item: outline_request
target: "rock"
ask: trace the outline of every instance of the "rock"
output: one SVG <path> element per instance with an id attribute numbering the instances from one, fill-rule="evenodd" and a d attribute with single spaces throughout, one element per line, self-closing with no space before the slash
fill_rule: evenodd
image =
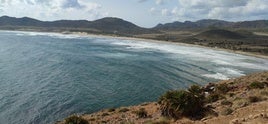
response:
<path id="1" fill-rule="evenodd" d="M 229 124 L 242 124 L 238 121 L 240 120 L 236 118 L 236 119 L 231 120 L 231 123 Z"/>
<path id="2" fill-rule="evenodd" d="M 261 116 L 258 114 L 257 114 L 253 116 L 253 119 L 255 119 Z"/>

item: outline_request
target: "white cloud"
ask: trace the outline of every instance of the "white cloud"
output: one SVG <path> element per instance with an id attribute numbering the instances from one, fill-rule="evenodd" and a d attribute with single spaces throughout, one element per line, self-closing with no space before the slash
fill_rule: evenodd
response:
<path id="1" fill-rule="evenodd" d="M 178 20 L 182 21 L 187 20 L 195 20 L 209 18 L 217 19 L 234 20 L 234 21 L 239 20 L 263 19 L 263 17 L 267 17 L 265 18 L 268 19 L 268 0 L 177 0 L 178 4 L 173 7 L 169 7 L 168 9 L 164 8 L 166 9 L 155 8 L 155 12 L 158 9 L 160 9 L 161 13 L 159 13 L 163 16 L 167 16 L 173 20 Z M 161 0 L 159 0 L 159 4 Z"/>
<path id="2" fill-rule="evenodd" d="M 164 4 L 164 2 L 167 0 L 156 0 L 156 3 L 157 5 Z"/>
<path id="3" fill-rule="evenodd" d="M 48 20 L 67 19 L 85 19 L 92 20 L 100 18 L 108 15 L 107 11 L 106 13 L 101 11 L 102 6 L 99 4 L 91 2 L 89 2 L 86 0 L 46 0 L 48 1 L 42 0 L 1 0 L 1 7 L 2 13 L 0 10 L 0 14 L 3 15 L 15 16 L 18 17 L 27 16 L 44 20 Z"/>

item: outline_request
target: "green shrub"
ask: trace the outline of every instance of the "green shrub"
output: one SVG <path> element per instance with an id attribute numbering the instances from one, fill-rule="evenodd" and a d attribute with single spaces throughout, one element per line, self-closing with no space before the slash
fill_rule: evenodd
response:
<path id="1" fill-rule="evenodd" d="M 190 87 L 189 91 L 181 90 L 177 91 L 169 91 L 160 97 L 159 101 L 161 113 L 164 117 L 165 116 L 171 117 L 177 119 L 181 117 L 182 116 L 193 117 L 198 116 L 202 113 L 204 106 L 204 94 L 202 93 L 197 95 L 196 93 L 199 92 L 195 86 L 191 88 Z"/>
<path id="2" fill-rule="evenodd" d="M 147 116 L 147 111 L 143 108 L 141 108 L 137 111 L 135 111 L 136 115 L 140 118 L 146 118 Z"/>
<path id="3" fill-rule="evenodd" d="M 115 108 L 112 108 L 108 109 L 108 112 L 114 112 L 115 110 Z"/>
<path id="4" fill-rule="evenodd" d="M 234 111 L 230 108 L 228 108 L 224 109 L 221 113 L 223 115 L 228 115 L 232 113 Z"/>
<path id="5" fill-rule="evenodd" d="M 127 108 L 123 108 L 118 111 L 120 112 L 126 112 L 130 110 Z"/>
<path id="6" fill-rule="evenodd" d="M 235 94 L 236 93 L 229 93 L 229 97 L 233 97 Z"/>
<path id="7" fill-rule="evenodd" d="M 215 102 L 219 100 L 221 98 L 220 94 L 217 93 L 214 93 L 210 94 L 208 97 L 207 95 L 206 101 L 209 103 Z"/>
<path id="8" fill-rule="evenodd" d="M 259 82 L 254 82 L 250 84 L 249 87 L 251 89 L 263 89 L 265 87 L 265 83 Z"/>
<path id="9" fill-rule="evenodd" d="M 231 102 L 227 100 L 223 100 L 221 103 L 221 105 L 232 105 L 232 102 Z"/>
<path id="10" fill-rule="evenodd" d="M 250 103 L 258 102 L 261 101 L 261 98 L 257 96 L 249 96 L 248 99 Z"/>
<path id="11" fill-rule="evenodd" d="M 65 124 L 88 124 L 87 120 L 86 120 L 81 117 L 76 115 L 73 115 L 65 119 Z"/>
<path id="12" fill-rule="evenodd" d="M 100 116 L 108 116 L 109 114 L 108 113 L 104 113 Z"/>
<path id="13" fill-rule="evenodd" d="M 228 84 L 222 83 L 224 84 L 218 84 L 216 87 L 216 92 L 221 93 L 227 93 L 229 90 Z"/>

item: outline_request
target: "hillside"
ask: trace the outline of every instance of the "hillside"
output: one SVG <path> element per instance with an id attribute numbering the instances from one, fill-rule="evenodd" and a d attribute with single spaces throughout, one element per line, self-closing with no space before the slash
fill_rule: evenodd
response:
<path id="1" fill-rule="evenodd" d="M 26 17 L 20 18 L 10 17 L 6 16 L 2 16 L 1 18 L 0 16 L 0 29 L 17 30 L 29 30 L 33 29 L 39 31 L 53 31 L 58 32 L 62 31 L 79 32 L 84 32 L 100 34 L 112 34 L 126 36 L 131 36 L 137 34 L 156 33 L 157 31 L 144 28 L 138 26 L 132 23 L 118 18 L 108 17 L 101 19 L 93 21 L 81 20 L 69 20 L 47 21 L 42 21 Z"/>
<path id="2" fill-rule="evenodd" d="M 202 32 L 195 36 L 195 37 L 199 38 L 208 39 L 241 39 L 247 37 L 235 32 L 227 30 L 219 29 L 213 29 L 211 30 L 210 30 Z"/>
<path id="3" fill-rule="evenodd" d="M 163 110 L 161 106 L 160 102 L 146 103 L 140 105 L 127 107 L 123 107 L 115 109 L 114 108 L 102 110 L 102 111 L 90 114 L 79 116 L 71 116 L 63 121 L 57 124 L 64 124 L 73 120 L 83 120 L 85 124 L 88 123 L 132 123 L 157 124 L 171 124 L 176 123 L 195 124 L 224 124 L 228 123 L 232 124 L 245 123 L 260 123 L 260 124 L 268 122 L 268 72 L 263 72 L 244 76 L 239 78 L 222 81 L 215 83 L 210 83 L 200 89 L 205 93 L 205 101 L 207 101 L 204 106 L 206 107 L 206 111 L 204 115 L 200 118 L 190 118 L 186 116 L 182 116 L 176 119 L 170 117 L 164 116 L 161 114 Z M 196 103 L 190 103 L 194 105 Z"/>
<path id="4" fill-rule="evenodd" d="M 261 36 L 255 35 L 251 32 L 244 30 L 239 30 L 233 31 L 221 29 L 211 29 L 213 30 L 208 30 L 188 37 L 175 42 L 181 42 L 199 45 L 216 48 L 221 48 L 236 51 L 248 52 L 258 54 L 268 55 L 268 43 L 267 41 L 268 37 L 266 36 Z"/>
<path id="5" fill-rule="evenodd" d="M 190 21 L 180 22 L 176 21 L 171 23 L 161 24 L 159 24 L 152 29 L 163 30 L 180 30 L 197 29 L 213 27 L 226 27 L 230 26 L 234 24 L 233 22 L 229 22 L 221 20 L 205 19 L 201 20 L 199 20 L 195 22 Z"/>
<path id="6" fill-rule="evenodd" d="M 153 28 L 159 30 L 165 30 L 163 31 L 170 30 L 189 30 L 193 29 L 212 28 L 222 28 L 241 29 L 268 29 L 268 20 L 262 20 L 248 21 L 234 22 L 230 22 L 221 20 L 207 19 L 202 19 L 204 20 L 199 20 L 195 22 L 190 21 L 180 22 L 176 21 L 171 23 L 161 24 L 159 24 Z"/>

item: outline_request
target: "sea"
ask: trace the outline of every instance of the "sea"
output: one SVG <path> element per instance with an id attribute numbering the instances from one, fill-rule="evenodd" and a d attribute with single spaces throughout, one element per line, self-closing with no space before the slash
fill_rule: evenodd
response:
<path id="1" fill-rule="evenodd" d="M 169 90 L 182 89 L 186 88 L 193 84 L 202 85 L 212 82 L 229 79 L 246 75 L 251 73 L 264 71 L 268 71 L 268 59 L 264 59 L 251 56 L 247 56 L 228 52 L 200 47 L 183 45 L 163 42 L 149 42 L 144 40 L 126 39 L 121 39 L 109 37 L 69 35 L 64 34 L 12 31 L 0 31 L 0 124 L 52 124 L 65 118 L 73 114 L 86 114 L 109 108 L 124 106 L 136 105 L 145 102 L 157 101 L 160 95 Z"/>

